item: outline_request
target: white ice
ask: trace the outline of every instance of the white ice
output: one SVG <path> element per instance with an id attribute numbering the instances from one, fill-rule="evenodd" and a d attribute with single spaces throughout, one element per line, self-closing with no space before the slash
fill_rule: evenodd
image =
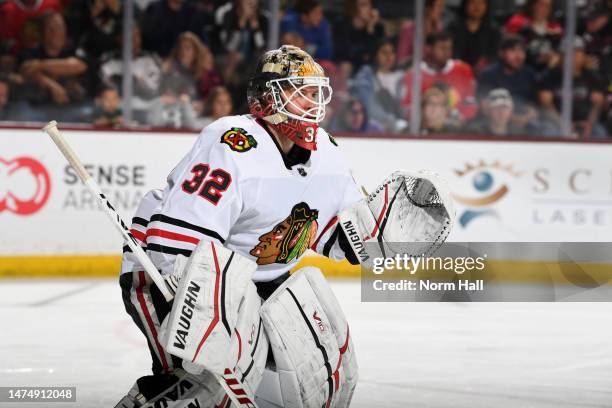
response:
<path id="1" fill-rule="evenodd" d="M 359 282 L 336 281 L 332 284 L 349 320 L 360 367 L 360 380 L 351 407 L 455 407 L 476 408 L 612 407 L 612 303 L 361 303 Z M 77 403 L 63 405 L 67 407 L 112 407 L 132 385 L 136 378 L 149 373 L 150 359 L 144 338 L 124 311 L 118 284 L 115 280 L 102 279 L 78 280 L 0 280 L 0 386 L 77 386 Z M 23 408 L 43 405 L 1 403 L 0 406 Z M 60 408 L 63 404 L 47 404 Z"/>

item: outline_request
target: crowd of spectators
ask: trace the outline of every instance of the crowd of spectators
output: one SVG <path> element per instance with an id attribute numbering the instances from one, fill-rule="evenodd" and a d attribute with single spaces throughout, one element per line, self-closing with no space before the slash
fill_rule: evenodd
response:
<path id="1" fill-rule="evenodd" d="M 421 134 L 471 134 L 537 136 L 560 136 L 561 130 L 563 63 L 565 53 L 573 53 L 572 137 L 584 139 L 612 138 L 612 0 L 578 1 L 577 33 L 573 44 L 564 43 L 563 0 L 517 0 L 512 9 L 497 7 L 498 0 L 425 0 L 423 61 L 417 67 L 413 63 L 415 28 L 410 9 L 405 14 L 378 10 L 376 0 L 288 0 L 284 2 L 278 22 L 272 22 L 264 0 L 135 0 L 135 25 L 131 28 L 132 46 L 131 76 L 133 87 L 131 99 L 132 123 L 125 123 L 122 107 L 122 84 L 126 71 L 122 57 L 124 0 L 0 0 L 0 121 L 45 121 L 52 117 L 61 121 L 90 123 L 100 127 L 136 125 L 170 128 L 199 128 L 224 115 L 246 112 L 245 93 L 250 70 L 258 56 L 268 48 L 268 29 L 271 24 L 279 24 L 282 43 L 300 46 L 316 57 L 328 74 L 335 94 L 324 125 L 333 131 L 406 133 L 410 128 L 414 72 L 421 71 Z"/>

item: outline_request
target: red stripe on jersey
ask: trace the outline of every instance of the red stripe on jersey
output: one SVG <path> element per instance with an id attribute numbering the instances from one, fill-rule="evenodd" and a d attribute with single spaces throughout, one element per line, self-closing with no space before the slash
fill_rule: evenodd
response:
<path id="1" fill-rule="evenodd" d="M 131 229 L 130 232 L 134 237 L 143 243 L 146 243 L 146 235 L 143 233 L 135 229 Z"/>
<path id="2" fill-rule="evenodd" d="M 211 242 L 212 251 L 215 264 L 216 274 L 215 282 L 214 299 L 214 317 L 202 338 L 197 348 L 192 361 L 194 363 L 204 343 L 216 325 L 219 320 L 219 286 L 221 274 L 215 249 L 214 243 Z"/>
<path id="3" fill-rule="evenodd" d="M 178 233 L 168 231 L 159 229 L 148 229 L 146 235 L 147 237 L 152 236 L 156 236 L 172 240 L 186 242 L 196 245 L 198 244 L 200 240 L 194 237 Z"/>
<path id="4" fill-rule="evenodd" d="M 136 290 L 138 300 L 152 335 L 162 363 L 165 371 L 169 371 L 169 366 L 167 361 L 166 361 L 164 349 L 161 346 L 158 340 L 158 336 L 153 322 L 150 314 L 148 310 L 146 302 L 144 298 L 142 290 L 145 283 L 145 278 L 144 271 L 139 271 L 139 285 Z"/>
<path id="5" fill-rule="evenodd" d="M 316 247 L 318 246 L 320 240 L 331 227 L 336 224 L 338 220 L 337 216 L 334 216 L 328 223 L 325 227 L 322 232 L 314 243 L 311 247 L 312 250 L 316 251 Z"/>

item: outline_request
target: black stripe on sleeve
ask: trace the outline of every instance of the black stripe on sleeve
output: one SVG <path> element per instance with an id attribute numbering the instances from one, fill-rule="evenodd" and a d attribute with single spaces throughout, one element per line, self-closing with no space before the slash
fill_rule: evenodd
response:
<path id="1" fill-rule="evenodd" d="M 230 338 L 232 334 L 226 315 L 225 301 L 226 285 L 226 280 L 227 272 L 232 261 L 235 253 L 233 251 L 226 264 L 222 273 L 221 294 L 221 312 L 222 322 L 225 327 L 227 331 Z"/>
<path id="2" fill-rule="evenodd" d="M 324 256 L 329 257 L 329 256 L 331 249 L 338 238 L 339 230 L 340 226 L 338 224 L 328 240 L 325 244 L 322 253 Z"/>
<path id="3" fill-rule="evenodd" d="M 148 222 L 146 219 L 139 217 L 133 217 L 132 220 L 132 224 L 136 224 L 142 226 L 146 228 L 148 224 L 149 220 Z"/>
<path id="4" fill-rule="evenodd" d="M 289 292 L 302 316 L 314 340 L 317 347 L 321 352 L 324 360 L 324 364 L 326 368 L 328 373 L 328 377 L 327 379 L 329 391 L 328 396 L 328 401 L 331 401 L 333 393 L 333 386 L 332 371 L 331 367 L 327 353 L 325 349 L 321 343 L 316 333 L 299 302 L 293 292 L 287 287 L 287 291 Z"/>
<path id="5" fill-rule="evenodd" d="M 163 254 L 178 255 L 180 254 L 188 257 L 192 254 L 192 250 L 183 249 L 167 246 L 156 244 L 147 244 L 147 250 L 158 252 Z"/>
<path id="6" fill-rule="evenodd" d="M 174 218 L 161 214 L 156 214 L 151 217 L 151 222 L 158 221 L 177 226 L 184 228 L 190 229 L 199 233 L 216 239 L 223 244 L 225 243 L 225 240 L 216 232 L 206 228 L 195 225 L 179 219 Z"/>

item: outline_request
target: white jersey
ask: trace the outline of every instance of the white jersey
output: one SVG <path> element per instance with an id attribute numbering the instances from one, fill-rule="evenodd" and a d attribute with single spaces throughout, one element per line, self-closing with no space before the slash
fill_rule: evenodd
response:
<path id="1" fill-rule="evenodd" d="M 168 184 L 164 191 L 152 191 L 145 196 L 134 218 L 132 227 L 135 237 L 140 240 L 154 263 L 163 274 L 172 273 L 176 254 L 188 256 L 200 240 L 215 240 L 232 250 L 257 262 L 258 268 L 253 277 L 253 281 L 267 281 L 275 279 L 292 268 L 309 248 L 329 257 L 340 259 L 345 256 L 338 242 L 337 213 L 362 198 L 335 141 L 320 127 L 317 134 L 317 151 L 312 151 L 306 164 L 286 165 L 285 158 L 273 137 L 250 115 L 224 117 L 214 122 L 203 130 L 191 150 L 168 176 Z M 133 271 L 135 261 L 129 251 L 125 250 L 122 272 Z"/>

